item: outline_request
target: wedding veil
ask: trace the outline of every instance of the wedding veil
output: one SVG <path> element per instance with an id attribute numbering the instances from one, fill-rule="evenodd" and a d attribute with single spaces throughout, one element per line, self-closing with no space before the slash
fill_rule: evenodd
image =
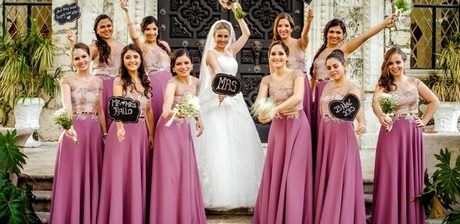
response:
<path id="1" fill-rule="evenodd" d="M 211 76 L 209 68 L 206 64 L 206 60 L 207 52 L 215 47 L 214 34 L 216 25 L 220 23 L 225 23 L 229 25 L 231 30 L 230 33 L 230 39 L 226 47 L 226 51 L 236 40 L 235 33 L 233 27 L 231 23 L 225 20 L 218 20 L 212 25 L 208 33 L 202 55 L 201 62 L 199 78 L 200 84 L 198 96 L 202 95 L 205 91 L 211 84 L 212 80 L 211 81 Z"/>

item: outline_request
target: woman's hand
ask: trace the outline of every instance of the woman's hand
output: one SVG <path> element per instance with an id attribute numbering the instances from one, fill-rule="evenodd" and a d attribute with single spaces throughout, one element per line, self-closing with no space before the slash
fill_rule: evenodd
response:
<path id="1" fill-rule="evenodd" d="M 355 132 L 358 136 L 364 134 L 366 132 L 366 128 L 364 123 L 358 123 L 358 125 L 355 129 Z"/>
<path id="2" fill-rule="evenodd" d="M 73 46 L 76 42 L 76 37 L 75 33 L 71 30 L 69 29 L 67 30 L 66 31 L 66 36 L 69 43 L 69 47 L 71 48 L 73 47 L 72 44 Z"/>
<path id="3" fill-rule="evenodd" d="M 306 17 L 307 22 L 311 22 L 312 21 L 314 16 L 313 11 L 311 7 L 312 6 L 308 6 Z"/>
<path id="4" fill-rule="evenodd" d="M 149 135 L 149 148 L 152 149 L 153 149 L 154 143 L 154 139 L 153 135 Z"/>
<path id="5" fill-rule="evenodd" d="M 263 115 L 259 115 L 258 118 L 259 122 L 263 124 L 269 123 L 272 119 L 270 116 Z"/>
<path id="6" fill-rule="evenodd" d="M 394 13 L 390 15 L 383 21 L 385 25 L 385 27 L 390 28 L 395 26 L 395 23 L 398 18 L 398 15 L 395 13 Z"/>
<path id="7" fill-rule="evenodd" d="M 124 127 L 119 127 L 121 128 L 117 128 L 117 135 L 119 142 L 123 141 L 125 138 L 125 132 Z"/>
<path id="8" fill-rule="evenodd" d="M 417 116 L 416 118 L 415 116 L 415 124 L 419 127 L 425 127 L 426 125 L 426 124 L 422 119 Z"/>
<path id="9" fill-rule="evenodd" d="M 227 95 L 220 95 L 219 93 L 218 98 L 219 100 L 219 104 L 222 103 L 226 96 Z"/>
<path id="10" fill-rule="evenodd" d="M 219 2 L 223 8 L 230 9 L 231 9 L 231 4 L 229 4 L 229 0 L 219 0 Z"/>
<path id="11" fill-rule="evenodd" d="M 379 116 L 379 121 L 383 127 L 387 128 L 391 122 L 392 121 L 391 117 L 387 116 L 388 115 L 384 115 L 380 117 Z"/>
<path id="12" fill-rule="evenodd" d="M 66 134 L 64 135 L 73 140 L 76 139 L 77 135 L 76 131 L 72 128 L 74 127 L 69 128 L 71 129 L 65 130 L 64 134 Z"/>
<path id="13" fill-rule="evenodd" d="M 163 111 L 162 115 L 161 116 L 163 119 L 168 120 L 171 118 L 173 113 L 172 110 L 168 110 L 170 111 Z"/>
<path id="14" fill-rule="evenodd" d="M 204 129 L 201 119 L 197 119 L 195 124 L 196 128 L 196 137 L 198 137 L 202 134 Z"/>
<path id="15" fill-rule="evenodd" d="M 126 0 L 120 0 L 120 7 L 121 7 L 123 11 L 128 12 L 128 4 Z"/>

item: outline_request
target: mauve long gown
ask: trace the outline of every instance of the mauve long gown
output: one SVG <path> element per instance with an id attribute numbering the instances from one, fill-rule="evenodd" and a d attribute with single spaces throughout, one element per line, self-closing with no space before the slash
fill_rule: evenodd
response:
<path id="1" fill-rule="evenodd" d="M 275 117 L 272 122 L 269 133 L 267 152 L 253 219 L 253 224 L 273 224 L 296 223 L 308 224 L 313 223 L 313 184 L 311 154 L 311 140 L 309 123 L 300 103 L 293 108 L 298 110 L 298 114 L 290 117 L 280 116 Z M 276 83 L 270 81 L 270 76 L 262 80 L 269 86 L 269 94 L 277 103 L 281 103 L 290 97 L 293 93 L 293 85 L 289 86 L 282 86 Z"/>
<path id="2" fill-rule="evenodd" d="M 373 203 L 372 223 L 379 224 L 393 223 L 406 224 L 418 224 L 425 223 L 425 215 L 423 207 L 419 200 L 414 200 L 423 190 L 424 182 L 423 178 L 424 172 L 424 150 L 422 134 L 422 129 L 416 126 L 414 119 L 418 112 L 419 93 L 417 87 L 421 80 L 409 77 L 411 85 L 407 86 L 398 86 L 398 90 L 388 93 L 397 97 L 399 104 L 394 113 L 397 114 L 406 114 L 395 118 L 391 132 L 386 132 L 384 127 L 381 127 L 376 148 L 376 156 L 374 176 Z"/>
<path id="3" fill-rule="evenodd" d="M 98 108 L 99 98 L 101 94 L 102 82 L 98 77 L 91 76 L 89 80 L 80 79 L 74 75 L 67 75 L 62 78 L 61 85 L 66 84 L 70 85 L 71 91 L 71 101 L 74 114 L 72 118 L 74 130 L 76 131 L 79 144 L 75 144 L 72 139 L 68 138 L 62 133 L 59 139 L 54 175 L 53 190 L 50 217 L 50 223 L 58 224 L 62 223 L 75 224 L 95 224 L 99 198 L 99 191 L 102 163 L 102 149 L 103 145 L 102 136 L 102 132 L 97 114 Z"/>
<path id="4" fill-rule="evenodd" d="M 180 224 L 201 224 L 206 223 L 206 219 L 200 182 L 194 147 L 191 134 L 190 123 L 187 119 L 176 119 L 169 127 L 165 126 L 167 120 L 160 117 L 156 127 L 153 157 L 152 178 L 152 183 L 150 203 L 150 223 L 155 224 L 169 223 Z M 192 78 L 192 85 L 187 88 L 182 88 L 176 84 L 177 87 L 174 99 L 174 104 L 181 102 L 182 98 L 185 94 L 190 94 L 195 95 L 198 84 L 198 79 Z M 168 82 L 177 82 L 174 78 Z"/>
<path id="5" fill-rule="evenodd" d="M 149 144 L 148 139 L 148 132 L 144 116 L 147 109 L 150 105 L 150 99 L 144 96 L 143 93 L 133 91 L 126 93 L 125 97 L 131 98 L 140 102 L 141 113 L 137 123 L 124 123 L 125 135 L 125 139 L 120 142 L 117 136 L 117 128 L 114 121 L 109 130 L 105 145 L 100 198 L 98 213 L 98 224 L 137 224 L 146 222 L 147 202 L 147 179 L 148 157 Z"/>
<path id="6" fill-rule="evenodd" d="M 340 120 L 332 116 L 328 106 L 332 100 L 342 100 L 344 96 L 353 89 L 359 88 L 348 81 L 346 83 L 337 88 L 332 88 L 332 83 L 326 84 L 319 98 L 321 118 L 318 125 L 318 142 L 316 162 L 314 195 L 315 213 L 315 223 L 334 224 L 365 224 L 365 210 L 362 171 L 358 145 L 352 121 Z"/>

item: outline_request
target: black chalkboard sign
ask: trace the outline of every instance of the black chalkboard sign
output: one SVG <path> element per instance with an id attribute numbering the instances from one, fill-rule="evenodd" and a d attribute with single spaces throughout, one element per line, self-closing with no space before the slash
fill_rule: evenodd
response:
<path id="1" fill-rule="evenodd" d="M 360 101 L 358 97 L 356 95 L 352 94 L 348 94 L 341 100 L 334 100 L 329 103 L 329 109 L 333 116 L 339 119 L 350 121 L 354 120 L 359 110 L 360 106 Z"/>
<path id="2" fill-rule="evenodd" d="M 54 19 L 59 25 L 63 25 L 63 24 L 75 21 L 81 16 L 80 7 L 76 4 L 78 3 L 75 3 L 71 4 L 66 4 L 61 7 L 58 7 L 54 9 Z"/>
<path id="3" fill-rule="evenodd" d="M 134 123 L 138 122 L 140 111 L 140 103 L 138 100 L 134 100 L 130 98 L 118 96 L 113 96 L 109 98 L 108 107 L 108 116 L 115 121 L 117 121 L 125 123 Z"/>
<path id="4" fill-rule="evenodd" d="M 307 5 L 311 5 L 309 4 L 313 1 L 311 0 L 304 0 L 304 1 Z"/>
<path id="5" fill-rule="evenodd" d="M 212 82 L 212 90 L 217 94 L 225 95 L 229 96 L 233 96 L 237 94 L 241 91 L 242 83 L 241 79 L 235 76 L 223 73 L 217 73 Z"/>

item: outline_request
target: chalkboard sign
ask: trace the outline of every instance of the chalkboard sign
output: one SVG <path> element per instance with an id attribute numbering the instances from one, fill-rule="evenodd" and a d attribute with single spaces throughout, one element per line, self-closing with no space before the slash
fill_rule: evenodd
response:
<path id="1" fill-rule="evenodd" d="M 109 98 L 108 107 L 108 116 L 115 121 L 123 122 L 124 123 L 137 123 L 138 121 L 139 116 L 140 112 L 140 102 L 136 100 L 129 98 L 117 96 L 113 96 Z"/>
<path id="2" fill-rule="evenodd" d="M 339 119 L 350 121 L 354 120 L 359 110 L 360 106 L 360 101 L 358 97 L 356 95 L 352 94 L 348 94 L 341 100 L 334 100 L 329 103 L 329 109 L 333 116 Z"/>
<path id="3" fill-rule="evenodd" d="M 217 94 L 225 95 L 229 96 L 233 96 L 237 94 L 241 91 L 242 83 L 241 79 L 235 76 L 223 73 L 217 73 L 212 82 L 212 90 Z"/>
<path id="4" fill-rule="evenodd" d="M 72 4 L 66 4 L 61 7 L 58 7 L 54 9 L 54 19 L 59 25 L 63 25 L 63 24 L 75 21 L 81 16 L 80 9 L 76 2 Z"/>

